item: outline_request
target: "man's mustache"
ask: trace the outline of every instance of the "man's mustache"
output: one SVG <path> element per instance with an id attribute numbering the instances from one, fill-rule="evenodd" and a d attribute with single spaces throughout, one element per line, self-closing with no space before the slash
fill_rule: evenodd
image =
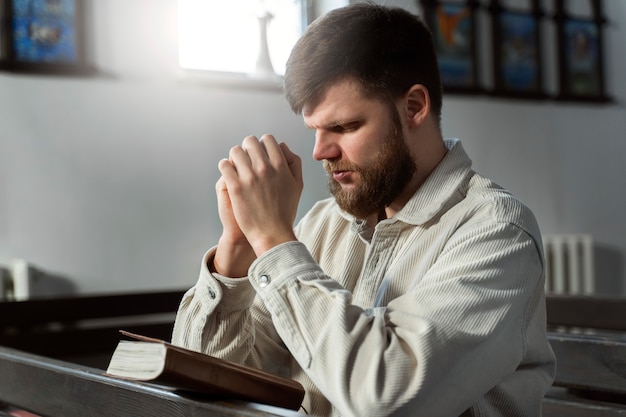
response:
<path id="1" fill-rule="evenodd" d="M 338 162 L 324 161 L 323 166 L 326 172 L 330 173 L 338 171 L 353 171 L 360 172 L 361 168 L 357 165 L 353 163 L 349 162 Z"/>

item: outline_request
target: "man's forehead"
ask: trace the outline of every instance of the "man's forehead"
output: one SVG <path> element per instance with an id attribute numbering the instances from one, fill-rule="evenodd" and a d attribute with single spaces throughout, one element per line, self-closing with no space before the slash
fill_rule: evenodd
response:
<path id="1" fill-rule="evenodd" d="M 333 100 L 340 98 L 347 93 L 354 97 L 358 97 L 365 98 L 363 87 L 357 81 L 350 77 L 345 77 L 329 83 L 319 90 L 318 93 L 313 96 L 304 105 L 302 109 L 302 114 L 305 116 L 310 115 L 318 106 L 329 98 L 329 96 L 334 96 Z"/>
<path id="2" fill-rule="evenodd" d="M 363 90 L 359 84 L 355 82 L 349 81 L 347 82 L 338 82 L 331 85 L 327 88 L 313 100 L 304 105 L 302 109 L 302 114 L 305 119 L 316 118 L 320 117 L 324 119 L 334 118 L 338 120 L 354 118 L 357 113 L 364 113 L 364 102 L 374 102 L 381 101 L 365 95 Z"/>

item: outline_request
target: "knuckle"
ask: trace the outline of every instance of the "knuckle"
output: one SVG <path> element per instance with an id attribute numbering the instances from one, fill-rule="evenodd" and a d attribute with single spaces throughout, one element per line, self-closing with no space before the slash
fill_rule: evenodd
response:
<path id="1" fill-rule="evenodd" d="M 242 146 L 248 146 L 255 143 L 256 142 L 258 142 L 258 138 L 257 140 L 256 136 L 250 135 L 245 137 L 242 143 Z"/>
<path id="2" fill-rule="evenodd" d="M 265 178 L 271 175 L 273 170 L 271 166 L 268 164 L 262 163 L 264 164 L 259 164 L 256 171 L 258 176 Z"/>
<path id="3" fill-rule="evenodd" d="M 261 140 L 265 141 L 269 141 L 276 142 L 275 137 L 273 135 L 269 134 L 264 134 L 261 136 Z"/>
<path id="4" fill-rule="evenodd" d="M 229 194 L 238 195 L 242 195 L 245 189 L 245 187 L 239 182 L 233 182 L 235 183 L 229 185 L 228 190 Z"/>

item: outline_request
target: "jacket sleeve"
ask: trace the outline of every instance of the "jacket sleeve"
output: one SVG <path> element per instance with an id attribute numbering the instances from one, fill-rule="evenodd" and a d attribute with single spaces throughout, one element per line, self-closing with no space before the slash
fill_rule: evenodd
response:
<path id="1" fill-rule="evenodd" d="M 268 312 L 262 304 L 254 301 L 256 293 L 247 278 L 229 278 L 210 272 L 207 266 L 216 251 L 214 247 L 203 256 L 199 278 L 194 287 L 186 292 L 178 308 L 172 336 L 172 343 L 183 347 L 238 363 L 244 364 L 269 371 L 278 375 L 289 376 L 291 358 L 275 330 Z"/>

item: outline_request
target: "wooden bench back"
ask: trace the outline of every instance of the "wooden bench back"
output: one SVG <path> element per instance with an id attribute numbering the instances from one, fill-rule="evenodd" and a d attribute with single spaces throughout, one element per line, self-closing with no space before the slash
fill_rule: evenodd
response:
<path id="1" fill-rule="evenodd" d="M 0 303 L 0 346 L 5 346 L 36 354 L 80 364 L 101 368 L 107 365 L 111 354 L 120 338 L 118 330 L 122 329 L 141 334 L 166 340 L 170 340 L 176 311 L 184 292 L 183 290 L 146 293 L 114 294 L 106 295 L 56 298 Z"/>
<path id="2" fill-rule="evenodd" d="M 551 329 L 557 326 L 565 326 L 595 329 L 613 331 L 626 332 L 626 298 L 618 297 L 584 296 L 548 295 L 546 301 L 548 324 Z"/>

